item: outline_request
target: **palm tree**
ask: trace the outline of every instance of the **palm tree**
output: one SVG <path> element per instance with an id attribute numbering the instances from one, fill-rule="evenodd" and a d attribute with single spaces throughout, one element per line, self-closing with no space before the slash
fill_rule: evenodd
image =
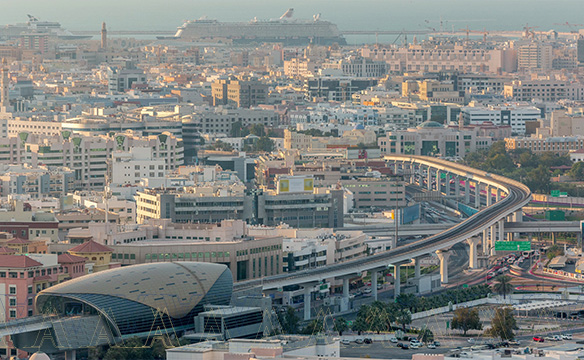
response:
<path id="1" fill-rule="evenodd" d="M 512 278 L 509 276 L 505 275 L 501 275 L 496 278 L 494 284 L 494 289 L 498 294 L 502 294 L 505 300 L 507 294 L 511 293 L 513 289 L 513 285 L 511 283 Z"/>

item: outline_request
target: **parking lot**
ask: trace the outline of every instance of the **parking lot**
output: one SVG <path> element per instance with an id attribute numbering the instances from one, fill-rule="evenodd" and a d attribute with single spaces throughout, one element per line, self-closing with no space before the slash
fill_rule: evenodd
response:
<path id="1" fill-rule="evenodd" d="M 411 359 L 413 353 L 436 354 L 444 354 L 453 348 L 447 347 L 442 346 L 435 349 L 427 349 L 426 347 L 417 349 L 411 349 L 405 350 L 398 347 L 394 344 L 387 342 L 374 342 L 371 344 L 356 344 L 354 342 L 348 345 L 341 345 L 341 349 L 340 353 L 341 357 L 351 357 L 362 358 L 367 357 L 383 359 Z"/>

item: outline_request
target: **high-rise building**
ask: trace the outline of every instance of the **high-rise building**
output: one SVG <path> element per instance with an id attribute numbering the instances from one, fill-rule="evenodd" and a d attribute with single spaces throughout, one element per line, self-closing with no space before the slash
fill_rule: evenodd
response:
<path id="1" fill-rule="evenodd" d="M 104 22 L 102 23 L 101 34 L 101 43 L 100 48 L 105 50 L 107 47 L 107 34 L 106 23 Z"/>
<path id="2" fill-rule="evenodd" d="M 249 78 L 251 79 L 223 79 L 215 81 L 212 85 L 213 106 L 224 105 L 228 105 L 246 108 L 266 103 L 268 90 L 268 85 L 261 82 L 255 79 Z"/>
<path id="3" fill-rule="evenodd" d="M 9 104 L 9 85 L 8 70 L 6 57 L 2 59 L 0 74 L 0 113 L 4 113 L 8 112 Z"/>

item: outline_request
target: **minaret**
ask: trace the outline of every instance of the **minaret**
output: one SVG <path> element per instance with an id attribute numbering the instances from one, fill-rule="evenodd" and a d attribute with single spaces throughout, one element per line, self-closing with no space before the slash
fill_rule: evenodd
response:
<path id="1" fill-rule="evenodd" d="M 460 131 L 464 130 L 464 122 L 462 110 L 459 114 L 458 124 L 459 128 L 459 132 Z"/>
<path id="2" fill-rule="evenodd" d="M 9 107 L 9 84 L 8 73 L 7 60 L 4 58 L 2 58 L 2 61 L 0 73 L 0 108 L 2 112 L 6 112 Z"/>
<path id="3" fill-rule="evenodd" d="M 107 47 L 107 34 L 106 23 L 104 22 L 102 22 L 101 35 L 101 49 L 106 49 Z"/>

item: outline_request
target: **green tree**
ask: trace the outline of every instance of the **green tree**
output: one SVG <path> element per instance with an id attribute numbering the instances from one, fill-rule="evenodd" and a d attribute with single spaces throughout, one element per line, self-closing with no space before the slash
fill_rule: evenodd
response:
<path id="1" fill-rule="evenodd" d="M 513 314 L 513 309 L 509 307 L 500 307 L 495 310 L 494 316 L 491 322 L 491 327 L 487 332 L 490 336 L 502 339 L 503 340 L 509 340 L 514 339 L 515 335 L 513 330 L 517 329 L 516 321 Z"/>
<path id="2" fill-rule="evenodd" d="M 499 294 L 503 295 L 504 299 L 506 299 L 506 295 L 512 292 L 513 288 L 513 286 L 511 283 L 512 278 L 510 276 L 504 275 L 500 275 L 495 279 L 493 287 L 495 292 Z"/>
<path id="3" fill-rule="evenodd" d="M 250 133 L 259 137 L 262 137 L 266 136 L 265 128 L 264 125 L 260 124 L 253 124 L 250 128 Z"/>
<path id="4" fill-rule="evenodd" d="M 482 330 L 482 324 L 480 320 L 479 313 L 477 308 L 470 309 L 468 308 L 463 307 L 457 308 L 454 312 L 454 316 L 452 320 L 451 327 L 454 329 L 458 329 L 463 331 L 465 336 L 468 330 Z"/>
<path id="5" fill-rule="evenodd" d="M 302 331 L 303 334 L 312 335 L 322 333 L 324 333 L 324 323 L 322 319 L 318 318 L 309 322 L 305 328 Z"/>
<path id="6" fill-rule="evenodd" d="M 250 132 L 248 128 L 243 126 L 242 122 L 241 121 L 237 121 L 233 123 L 232 124 L 230 134 L 231 137 L 243 137 L 248 136 Z"/>
<path id="7" fill-rule="evenodd" d="M 334 330 L 339 333 L 340 336 L 342 336 L 342 333 L 348 330 L 348 327 L 347 322 L 343 317 L 339 317 L 339 318 L 334 319 Z"/>
<path id="8" fill-rule="evenodd" d="M 214 143 L 209 145 L 207 148 L 211 150 L 229 151 L 233 151 L 233 147 L 231 145 L 220 140 L 218 140 Z"/>
<path id="9" fill-rule="evenodd" d="M 151 347 L 145 346 L 143 342 L 137 337 L 134 337 L 129 339 L 123 343 L 119 345 L 113 346 L 108 349 L 103 359 L 106 360 L 132 359 L 136 359 L 153 360 L 154 358 L 153 351 Z"/>
<path id="10" fill-rule="evenodd" d="M 584 181 L 584 162 L 577 162 L 577 163 L 573 165 L 569 172 L 570 178 L 571 176 L 574 180 L 583 181 Z"/>
<path id="11" fill-rule="evenodd" d="M 289 306 L 288 306 L 284 312 L 278 312 L 278 319 L 283 332 L 289 334 L 298 334 L 298 325 L 301 319 L 297 315 L 295 309 Z"/>
<path id="12" fill-rule="evenodd" d="M 401 325 L 403 331 L 406 332 L 406 325 L 410 325 L 412 321 L 411 316 L 411 312 L 407 309 L 400 309 L 395 315 L 395 320 L 398 325 Z"/>
<path id="13" fill-rule="evenodd" d="M 430 343 L 434 341 L 434 335 L 432 331 L 426 326 L 424 326 L 420 331 L 418 335 L 418 340 L 419 340 L 425 344 Z"/>
<path id="14" fill-rule="evenodd" d="M 525 180 L 525 183 L 532 191 L 542 193 L 546 193 L 550 187 L 550 175 L 549 168 L 544 166 L 545 165 L 541 165 L 536 168 L 528 172 L 527 171 L 527 176 Z"/>
<path id="15" fill-rule="evenodd" d="M 255 151 L 257 151 L 270 152 L 274 150 L 274 143 L 271 139 L 266 136 L 262 136 L 255 142 L 253 147 Z"/>
<path id="16" fill-rule="evenodd" d="M 362 334 L 361 333 L 369 330 L 369 325 L 366 320 L 363 316 L 358 316 L 351 327 L 352 331 L 356 331 L 360 336 Z"/>

